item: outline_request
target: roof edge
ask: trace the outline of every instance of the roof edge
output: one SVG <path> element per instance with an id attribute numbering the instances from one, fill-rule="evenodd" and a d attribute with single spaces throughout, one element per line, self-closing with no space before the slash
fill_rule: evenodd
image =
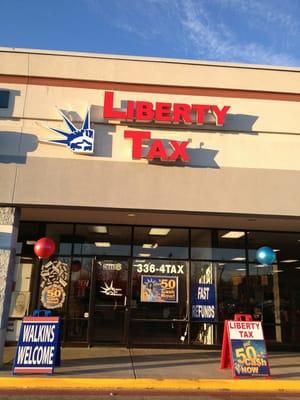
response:
<path id="1" fill-rule="evenodd" d="M 274 66 L 255 64 L 247 64 L 231 62 L 222 62 L 201 60 L 168 58 L 152 57 L 140 56 L 98 53 L 88 52 L 63 51 L 57 50 L 28 49 L 26 48 L 0 47 L 0 53 L 2 52 L 21 53 L 30 54 L 51 55 L 60 56 L 83 57 L 88 58 L 111 59 L 130 61 L 136 61 L 160 63 L 181 64 L 195 65 L 210 66 L 226 68 L 256 69 L 263 70 L 285 71 L 290 72 L 300 72 L 300 67 Z"/>

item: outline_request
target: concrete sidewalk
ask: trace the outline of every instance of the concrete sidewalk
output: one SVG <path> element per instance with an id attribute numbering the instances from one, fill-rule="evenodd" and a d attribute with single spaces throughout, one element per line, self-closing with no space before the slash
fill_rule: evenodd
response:
<path id="1" fill-rule="evenodd" d="M 249 380 L 241 379 L 232 379 L 231 370 L 220 370 L 220 351 L 212 350 L 164 349 L 131 349 L 115 347 L 74 348 L 62 348 L 62 366 L 55 369 L 55 375 L 48 377 L 43 376 L 35 377 L 11 377 L 12 363 L 16 348 L 5 348 L 5 368 L 0 373 L 0 388 L 7 388 L 12 385 L 21 388 L 25 386 L 33 389 L 38 386 L 47 387 L 55 386 L 53 382 L 57 380 L 56 387 L 76 388 L 80 387 L 98 389 L 109 388 L 130 389 L 191 390 L 200 390 L 261 391 L 288 391 L 300 393 L 300 353 L 273 353 L 269 355 L 272 379 L 255 379 L 255 384 L 249 386 Z"/>

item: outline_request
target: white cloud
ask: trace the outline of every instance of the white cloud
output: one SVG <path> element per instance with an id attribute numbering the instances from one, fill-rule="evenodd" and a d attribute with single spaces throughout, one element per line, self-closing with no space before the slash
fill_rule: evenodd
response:
<path id="1" fill-rule="evenodd" d="M 247 17 L 247 21 L 249 25 L 257 26 L 261 29 L 267 29 L 271 35 L 274 30 L 270 28 L 270 24 L 275 24 L 272 28 L 276 27 L 275 31 L 280 28 L 284 29 L 286 33 L 293 35 L 299 32 L 299 20 L 289 11 L 293 5 L 293 2 L 285 0 L 286 1 L 278 0 L 268 0 L 270 1 L 262 0 L 210 0 L 219 7 L 230 9 L 231 11 L 238 10 L 240 13 L 244 13 Z"/>
<path id="2" fill-rule="evenodd" d="M 204 7 L 205 2 L 199 2 L 191 0 L 185 0 L 182 8 L 183 12 L 180 17 L 181 23 L 189 36 L 200 58 L 206 58 L 215 60 L 232 61 L 262 64 L 285 65 L 296 65 L 299 61 L 294 57 L 288 54 L 274 50 L 274 48 L 252 41 L 242 44 L 240 38 L 236 36 L 231 28 L 223 22 L 220 26 L 213 16 L 208 13 L 207 8 Z M 246 2 L 239 0 L 225 0 L 225 2 L 237 5 L 240 4 L 246 5 Z M 263 14 L 266 10 L 262 7 L 257 6 L 254 11 Z M 268 18 L 275 20 L 275 14 L 269 11 Z M 280 21 L 289 21 L 287 15 Z"/>
<path id="3" fill-rule="evenodd" d="M 299 53 L 297 49 L 300 33 L 299 23 L 295 15 L 296 11 L 300 11 L 298 0 L 158 0 L 132 0 L 128 3 L 123 0 L 110 0 L 109 6 L 103 9 L 103 3 L 99 0 L 85 0 L 89 7 L 106 19 L 108 24 L 125 33 L 129 33 L 136 36 L 138 46 L 147 46 L 151 41 L 157 43 L 159 54 L 165 49 L 167 57 L 172 55 L 171 49 L 177 55 L 181 53 L 183 57 L 213 60 L 278 65 L 299 65 Z M 143 47 L 141 52 L 145 53 Z"/>

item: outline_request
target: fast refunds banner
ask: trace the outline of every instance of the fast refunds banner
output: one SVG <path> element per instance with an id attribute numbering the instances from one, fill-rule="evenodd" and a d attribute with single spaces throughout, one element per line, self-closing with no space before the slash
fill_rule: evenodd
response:
<path id="1" fill-rule="evenodd" d="M 197 284 L 192 284 L 192 318 L 205 322 L 215 321 L 216 311 L 216 305 L 215 286 L 212 284 Z"/>

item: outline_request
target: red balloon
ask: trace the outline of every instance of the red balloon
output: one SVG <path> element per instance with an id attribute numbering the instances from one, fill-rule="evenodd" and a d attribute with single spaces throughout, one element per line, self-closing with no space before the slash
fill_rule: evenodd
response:
<path id="1" fill-rule="evenodd" d="M 34 251 L 37 256 L 42 259 L 47 258 L 54 254 L 56 247 L 54 242 L 52 239 L 45 237 L 40 239 L 35 243 L 34 247 Z"/>

